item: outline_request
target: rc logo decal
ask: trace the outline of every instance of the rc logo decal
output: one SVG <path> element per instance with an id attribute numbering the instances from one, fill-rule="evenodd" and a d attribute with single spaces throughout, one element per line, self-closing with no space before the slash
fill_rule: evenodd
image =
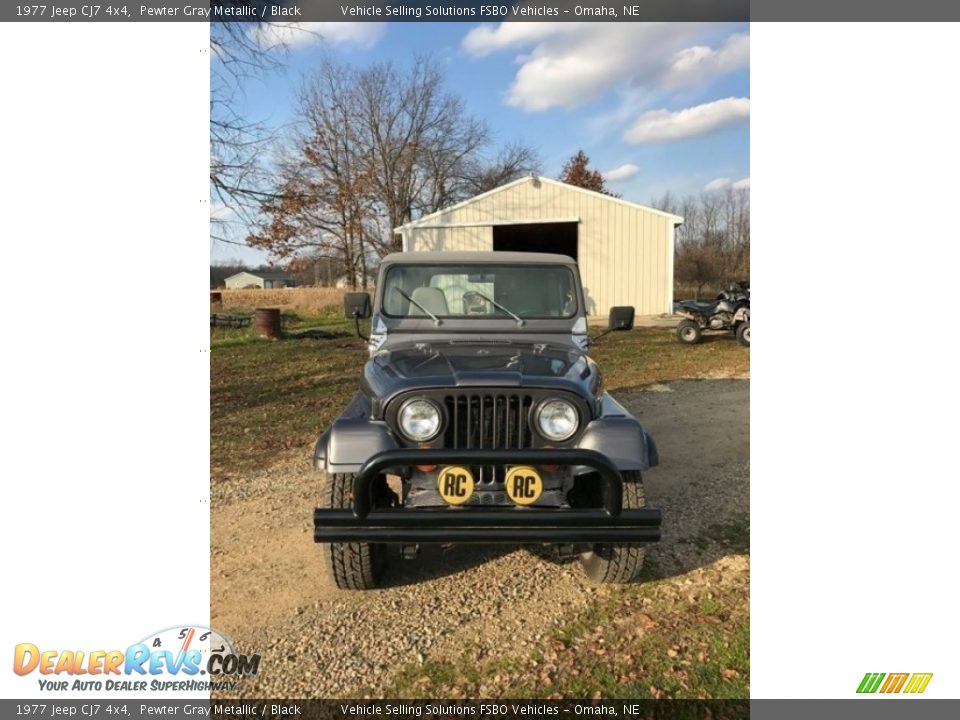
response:
<path id="1" fill-rule="evenodd" d="M 472 474 L 468 468 L 457 466 L 448 466 L 442 468 L 438 476 L 438 490 L 442 498 L 448 503 L 454 505 L 460 505 L 467 502 L 474 492 L 474 480 Z"/>
<path id="2" fill-rule="evenodd" d="M 543 491 L 543 482 L 538 472 L 530 466 L 519 466 L 510 469 L 505 478 L 505 489 L 508 496 L 514 503 L 523 506 L 533 504 L 539 498 Z"/>

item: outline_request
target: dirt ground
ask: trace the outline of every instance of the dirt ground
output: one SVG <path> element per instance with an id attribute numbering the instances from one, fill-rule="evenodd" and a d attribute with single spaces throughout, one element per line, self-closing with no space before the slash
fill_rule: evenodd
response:
<path id="1" fill-rule="evenodd" d="M 244 697 L 341 697 L 376 696 L 396 687 L 398 672 L 460 657 L 469 649 L 471 660 L 502 660 L 529 655 L 578 611 L 616 598 L 616 589 L 587 582 L 577 563 L 553 564 L 521 548 L 502 546 L 427 547 L 415 561 L 391 558 L 384 589 L 362 593 L 338 591 L 329 584 L 322 566 L 321 548 L 312 541 L 312 515 L 318 484 L 307 449 L 268 469 L 230 479 L 213 487 L 211 515 L 211 625 L 231 637 L 239 650 L 263 655 L 259 677 L 243 681 L 236 695 Z M 740 589 L 739 602 L 747 603 L 749 559 L 749 380 L 683 380 L 615 394 L 654 435 L 662 463 L 645 475 L 647 502 L 664 510 L 663 540 L 648 550 L 647 581 L 660 587 L 642 616 L 656 623 L 659 597 L 695 597 L 698 587 L 709 591 L 723 584 Z M 498 676 L 485 679 L 472 691 L 494 697 L 508 685 Z"/>

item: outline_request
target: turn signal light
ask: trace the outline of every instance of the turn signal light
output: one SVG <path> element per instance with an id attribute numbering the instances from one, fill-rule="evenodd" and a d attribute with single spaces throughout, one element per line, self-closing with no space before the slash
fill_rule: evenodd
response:
<path id="1" fill-rule="evenodd" d="M 437 469 L 437 465 L 416 465 L 416 468 L 422 472 L 431 472 Z"/>

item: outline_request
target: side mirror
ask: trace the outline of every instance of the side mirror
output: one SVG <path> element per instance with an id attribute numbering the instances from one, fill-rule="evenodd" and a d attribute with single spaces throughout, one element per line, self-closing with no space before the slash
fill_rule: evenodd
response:
<path id="1" fill-rule="evenodd" d="M 608 332 L 613 331 L 618 331 L 631 330 L 634 326 L 635 308 L 632 306 L 615 306 L 610 309 L 608 325 Z"/>
<path id="2" fill-rule="evenodd" d="M 344 297 L 344 303 L 345 317 L 349 319 L 368 319 L 371 315 L 371 301 L 369 293 L 346 293 Z"/>

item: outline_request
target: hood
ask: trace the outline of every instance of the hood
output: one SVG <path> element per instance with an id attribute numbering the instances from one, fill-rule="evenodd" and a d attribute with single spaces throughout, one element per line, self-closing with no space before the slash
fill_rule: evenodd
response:
<path id="1" fill-rule="evenodd" d="M 596 372 L 594 364 L 581 352 L 575 348 L 544 343 L 493 342 L 488 341 L 438 343 L 419 343 L 382 350 L 373 357 L 372 362 L 380 372 L 399 382 L 417 381 L 434 386 L 499 386 L 506 387 L 543 384 L 552 385 L 558 380 L 567 379 L 581 384 Z"/>

